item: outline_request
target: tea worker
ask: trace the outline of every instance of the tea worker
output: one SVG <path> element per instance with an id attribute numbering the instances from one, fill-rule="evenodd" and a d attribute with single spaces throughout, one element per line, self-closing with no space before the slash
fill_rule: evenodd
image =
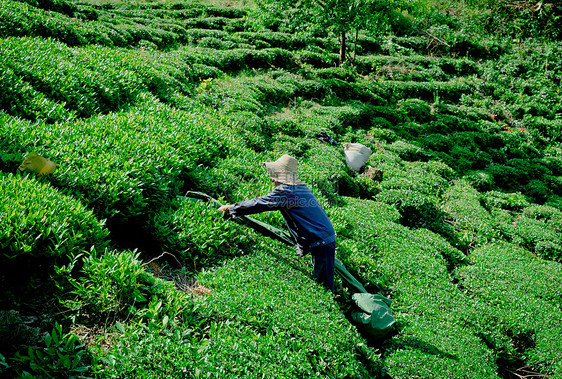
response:
<path id="1" fill-rule="evenodd" d="M 276 210 L 280 211 L 293 238 L 294 238 L 297 255 L 303 256 L 310 252 L 313 265 L 313 276 L 316 281 L 322 284 L 333 293 L 334 289 L 334 271 L 336 235 L 333 227 L 326 213 L 310 189 L 298 178 L 296 170 L 298 162 L 291 156 L 286 154 L 273 162 L 264 162 L 267 172 L 276 186 L 269 194 L 249 200 L 241 201 L 232 205 L 223 205 L 218 210 L 228 213 L 234 217 Z"/>

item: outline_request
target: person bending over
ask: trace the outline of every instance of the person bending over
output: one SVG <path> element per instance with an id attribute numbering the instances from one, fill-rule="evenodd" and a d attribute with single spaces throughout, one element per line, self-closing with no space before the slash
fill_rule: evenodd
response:
<path id="1" fill-rule="evenodd" d="M 218 210 L 229 214 L 234 217 L 276 210 L 280 211 L 294 240 L 297 254 L 302 257 L 310 252 L 313 265 L 313 278 L 334 293 L 334 270 L 336 237 L 334 229 L 326 213 L 310 189 L 298 178 L 296 170 L 298 163 L 296 159 L 286 154 L 273 162 L 263 162 L 269 175 L 276 186 L 269 194 L 249 200 L 241 201 L 235 204 L 221 206 Z"/>

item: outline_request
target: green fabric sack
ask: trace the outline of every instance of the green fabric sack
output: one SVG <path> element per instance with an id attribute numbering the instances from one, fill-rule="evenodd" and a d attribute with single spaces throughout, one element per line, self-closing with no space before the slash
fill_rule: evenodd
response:
<path id="1" fill-rule="evenodd" d="M 391 300 L 379 294 L 361 293 L 356 293 L 351 297 L 360 311 L 353 311 L 351 315 L 353 320 L 369 335 L 378 339 L 386 337 L 389 333 L 393 331 L 396 320 L 393 316 L 390 308 Z"/>
<path id="2" fill-rule="evenodd" d="M 356 292 L 361 293 L 367 293 L 367 291 L 361 283 L 353 276 L 349 272 L 341 261 L 337 258 L 335 258 L 335 265 L 334 270 L 337 275 L 341 278 L 344 284 L 350 289 L 352 293 Z"/>

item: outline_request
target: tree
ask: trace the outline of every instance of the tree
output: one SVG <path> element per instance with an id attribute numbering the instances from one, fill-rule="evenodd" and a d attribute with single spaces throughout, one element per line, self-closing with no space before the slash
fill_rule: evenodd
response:
<path id="1" fill-rule="evenodd" d="M 341 65 L 346 59 L 348 33 L 354 29 L 357 33 L 361 30 L 380 30 L 388 25 L 388 20 L 399 0 L 275 0 L 256 0 L 256 11 L 253 15 L 265 25 L 275 18 L 290 17 L 292 23 L 301 28 L 312 28 L 316 27 L 326 31 L 330 31 L 338 35 L 340 43 L 339 61 Z"/>

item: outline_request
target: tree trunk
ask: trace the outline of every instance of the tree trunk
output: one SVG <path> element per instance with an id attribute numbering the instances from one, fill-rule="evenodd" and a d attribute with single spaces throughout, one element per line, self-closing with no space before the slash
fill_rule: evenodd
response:
<path id="1" fill-rule="evenodd" d="M 340 34 L 340 48 L 339 59 L 339 63 L 340 67 L 345 61 L 346 57 L 347 44 L 346 37 L 346 33 L 347 32 L 343 31 Z"/>

